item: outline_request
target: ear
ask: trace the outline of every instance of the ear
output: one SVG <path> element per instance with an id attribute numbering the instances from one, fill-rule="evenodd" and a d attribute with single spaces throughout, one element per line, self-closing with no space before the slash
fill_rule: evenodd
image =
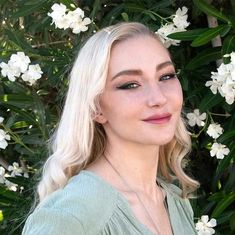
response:
<path id="1" fill-rule="evenodd" d="M 95 114 L 93 120 L 101 124 L 104 124 L 108 121 L 107 120 L 103 114 L 101 113 L 97 113 L 99 114 Z"/>

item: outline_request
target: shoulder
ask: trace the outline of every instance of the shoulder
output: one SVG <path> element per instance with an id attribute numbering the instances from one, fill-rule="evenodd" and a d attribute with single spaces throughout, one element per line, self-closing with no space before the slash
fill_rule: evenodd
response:
<path id="1" fill-rule="evenodd" d="M 97 230 L 108 221 L 116 207 L 117 197 L 116 193 L 93 174 L 83 170 L 81 173 L 71 178 L 64 188 L 56 191 L 50 195 L 41 203 L 29 217 L 25 227 L 29 227 L 30 224 L 42 221 L 44 229 L 47 226 L 56 224 L 58 228 L 67 222 L 67 227 L 71 222 L 71 227 L 80 227 L 81 230 L 87 230 L 88 227 L 91 230 Z M 27 235 L 32 233 L 22 233 Z M 79 234 L 77 230 L 75 234 Z M 91 228 L 90 224 L 94 225 Z"/>

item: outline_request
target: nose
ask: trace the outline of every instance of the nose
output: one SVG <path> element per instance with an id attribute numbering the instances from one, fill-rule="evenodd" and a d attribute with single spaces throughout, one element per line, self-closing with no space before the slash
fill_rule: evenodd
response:
<path id="1" fill-rule="evenodd" d="M 167 100 L 166 92 L 160 85 L 160 84 L 155 82 L 154 84 L 148 86 L 150 87 L 147 90 L 147 104 L 149 107 L 158 106 L 160 107 L 166 104 Z M 169 90 L 168 92 L 170 92 Z"/>

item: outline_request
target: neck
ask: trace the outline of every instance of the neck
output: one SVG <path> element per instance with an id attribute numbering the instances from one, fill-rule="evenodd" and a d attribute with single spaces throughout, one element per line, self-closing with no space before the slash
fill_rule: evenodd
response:
<path id="1" fill-rule="evenodd" d="M 141 145 L 131 143 L 123 145 L 123 143 L 118 147 L 117 143 L 115 143 L 115 147 L 109 144 L 106 149 L 105 156 L 119 173 L 136 192 L 142 192 L 148 195 L 152 195 L 156 190 L 156 179 L 158 164 L 158 158 L 159 146 Z"/>

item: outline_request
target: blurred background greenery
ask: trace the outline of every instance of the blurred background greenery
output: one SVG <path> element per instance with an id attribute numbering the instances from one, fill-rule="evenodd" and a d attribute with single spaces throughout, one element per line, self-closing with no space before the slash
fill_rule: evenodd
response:
<path id="1" fill-rule="evenodd" d="M 189 113 L 196 109 L 206 113 L 205 125 L 189 127 L 189 130 L 192 134 L 193 148 L 186 166 L 186 171 L 200 182 L 201 186 L 197 193 L 197 198 L 192 200 L 195 217 L 195 222 L 203 215 L 209 215 L 217 220 L 216 234 L 230 235 L 235 234 L 235 119 L 235 103 L 228 104 L 220 94 L 214 95 L 205 83 L 211 79 L 211 71 L 216 72 L 221 62 L 228 63 L 228 59 L 222 56 L 235 50 L 235 2 L 231 0 L 215 0 L 211 1 L 201 0 L 94 0 L 62 0 L 58 1 L 42 0 L 0 0 L 0 62 L 7 62 L 12 54 L 22 51 L 29 56 L 33 64 L 39 64 L 43 72 L 42 77 L 32 86 L 19 79 L 13 82 L 0 75 L 0 116 L 5 120 L 0 124 L 0 128 L 10 135 L 7 148 L 0 150 L 0 163 L 2 167 L 0 173 L 0 234 L 20 234 L 26 216 L 32 204 L 36 185 L 40 176 L 40 170 L 44 161 L 48 156 L 47 140 L 55 127 L 60 116 L 68 83 L 68 75 L 78 50 L 87 38 L 102 27 L 122 21 L 136 21 L 141 22 L 156 31 L 169 21 L 179 7 L 187 6 L 188 10 L 188 20 L 190 24 L 185 32 L 172 34 L 168 37 L 181 40 L 180 45 L 169 48 L 179 73 L 179 77 L 184 91 L 184 114 Z M 62 3 L 72 10 L 79 6 L 92 21 L 87 31 L 79 34 L 73 34 L 70 29 L 57 29 L 48 15 L 54 3 Z M 216 141 L 227 146 L 231 152 L 222 159 L 210 156 L 210 151 L 214 141 L 206 132 L 209 125 L 214 122 L 222 125 L 224 132 Z M 22 169 L 15 175 L 9 169 L 16 161 L 20 168 L 15 164 L 15 170 Z M 8 172 L 8 184 L 3 180 Z"/>

